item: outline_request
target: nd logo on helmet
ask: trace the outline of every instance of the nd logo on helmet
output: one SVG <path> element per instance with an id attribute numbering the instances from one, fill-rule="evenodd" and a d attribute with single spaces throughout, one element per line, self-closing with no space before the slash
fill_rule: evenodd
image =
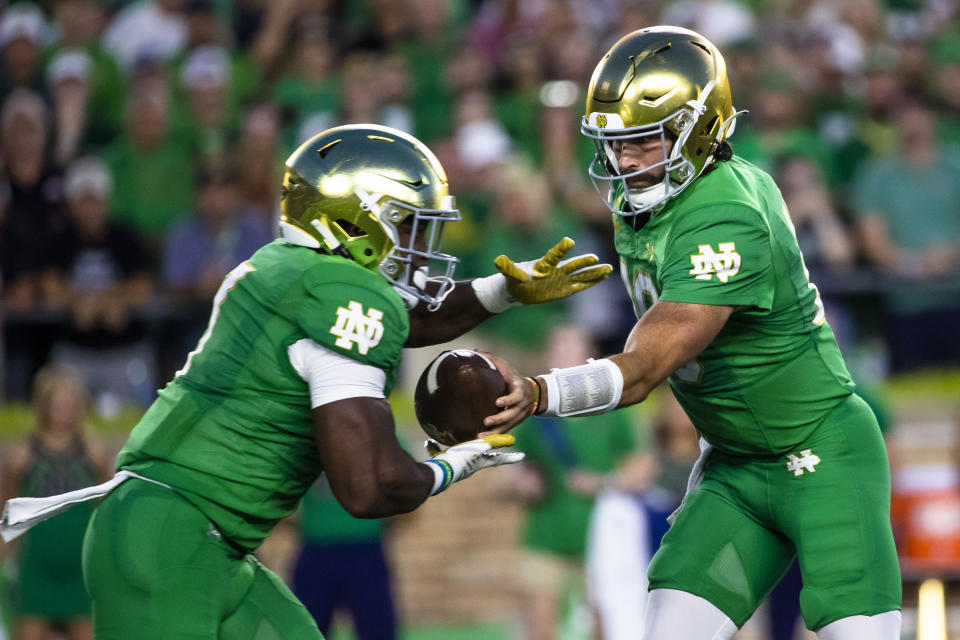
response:
<path id="1" fill-rule="evenodd" d="M 605 128 L 607 123 L 607 119 L 605 114 L 598 114 L 596 119 L 596 123 L 597 127 L 601 128 Z"/>

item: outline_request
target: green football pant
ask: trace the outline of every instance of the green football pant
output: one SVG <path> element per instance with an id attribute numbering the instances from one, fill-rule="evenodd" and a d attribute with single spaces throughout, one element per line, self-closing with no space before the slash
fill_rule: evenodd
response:
<path id="1" fill-rule="evenodd" d="M 248 640 L 323 639 L 316 625 L 306 609 L 281 580 L 252 556 L 231 547 L 203 514 L 171 489 L 133 478 L 115 489 L 94 512 L 85 536 L 83 554 L 84 579 L 92 600 L 94 637 L 99 640 L 159 639 L 206 640 Z"/>
<path id="2" fill-rule="evenodd" d="M 890 477 L 885 447 L 874 414 L 860 397 L 852 395 L 837 406 L 808 440 L 786 455 L 761 459 L 730 456 L 714 451 L 709 455 L 702 484 L 689 495 L 649 567 L 650 589 L 665 588 L 685 591 L 707 599 L 741 627 L 786 572 L 794 557 L 798 557 L 803 581 L 800 604 L 806 626 L 814 630 L 841 618 L 856 615 L 868 616 L 901 608 L 901 579 L 890 523 Z"/>

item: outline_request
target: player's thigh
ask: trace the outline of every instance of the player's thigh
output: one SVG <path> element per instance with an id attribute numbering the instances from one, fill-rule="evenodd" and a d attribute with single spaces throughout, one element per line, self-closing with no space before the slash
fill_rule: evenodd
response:
<path id="1" fill-rule="evenodd" d="M 224 542 L 201 513 L 171 490 L 139 480 L 129 480 L 114 491 L 97 509 L 91 519 L 84 542 L 83 563 L 85 580 L 92 599 L 95 637 L 101 640 L 149 639 L 153 638 L 216 639 L 219 621 L 234 608 L 253 583 L 253 566 Z"/>
<path id="2" fill-rule="evenodd" d="M 254 578 L 251 586 L 236 608 L 220 625 L 218 640 L 283 640 L 296 638 L 298 640 L 324 640 L 315 622 L 306 608 L 280 578 L 249 555 L 250 560 L 254 567 Z"/>
<path id="3" fill-rule="evenodd" d="M 738 627 L 743 625 L 787 570 L 794 556 L 793 546 L 785 537 L 759 524 L 721 493 L 725 489 L 709 479 L 688 497 L 676 520 L 666 534 L 650 565 L 649 572 L 650 589 L 671 589 L 683 591 L 704 598 L 726 614 Z"/>
<path id="4" fill-rule="evenodd" d="M 786 472 L 770 477 L 780 486 L 773 490 L 781 497 L 778 523 L 796 546 L 803 579 L 800 601 L 805 622 L 809 628 L 816 629 L 841 618 L 858 615 L 869 616 L 900 608 L 901 584 L 898 561 L 890 524 L 890 485 L 888 461 L 883 441 L 871 411 L 858 397 L 852 396 L 828 416 L 828 421 L 804 447 L 819 458 L 814 471 L 796 475 Z"/>

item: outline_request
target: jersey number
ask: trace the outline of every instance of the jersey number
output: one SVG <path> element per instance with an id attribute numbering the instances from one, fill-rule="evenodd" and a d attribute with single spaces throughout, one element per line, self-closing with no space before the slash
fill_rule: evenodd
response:
<path id="1" fill-rule="evenodd" d="M 199 340 L 195 349 L 189 353 L 184 366 L 174 376 L 178 377 L 187 373 L 194 357 L 202 351 L 211 334 L 219 315 L 220 309 L 228 294 L 237 284 L 240 280 L 255 269 L 249 261 L 245 261 L 236 267 L 226 275 L 214 298 L 212 312 L 206 329 Z"/>
<path id="2" fill-rule="evenodd" d="M 649 274 L 638 270 L 632 286 L 628 285 L 628 292 L 630 296 L 638 319 L 652 307 L 659 299 L 652 279 Z M 698 383 L 703 373 L 703 365 L 694 359 L 688 362 L 675 371 L 674 375 L 683 382 Z M 625 261 L 621 261 L 621 270 L 623 281 L 629 283 L 627 266 Z"/>

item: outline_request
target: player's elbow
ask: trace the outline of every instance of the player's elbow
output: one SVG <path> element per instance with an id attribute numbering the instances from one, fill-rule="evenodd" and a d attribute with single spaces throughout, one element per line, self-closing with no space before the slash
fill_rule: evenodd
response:
<path id="1" fill-rule="evenodd" d="M 343 504 L 344 509 L 352 516 L 359 519 L 372 519 L 385 517 L 394 515 L 394 513 L 386 509 L 381 505 L 374 502 L 358 503 Z"/>
<path id="2" fill-rule="evenodd" d="M 392 478 L 378 477 L 371 483 L 341 499 L 341 504 L 348 513 L 354 517 L 367 519 L 387 517 L 407 512 L 416 508 L 427 496 L 418 497 L 406 481 Z"/>
<path id="3" fill-rule="evenodd" d="M 387 508 L 387 505 L 384 500 L 373 492 L 364 492 L 345 497 L 340 500 L 342 507 L 352 516 L 356 518 L 378 518 L 393 515 Z"/>

